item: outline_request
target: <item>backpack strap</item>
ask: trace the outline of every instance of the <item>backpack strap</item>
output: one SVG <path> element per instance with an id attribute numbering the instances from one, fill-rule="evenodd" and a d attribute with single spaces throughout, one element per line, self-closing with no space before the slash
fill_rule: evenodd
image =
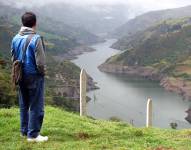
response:
<path id="1" fill-rule="evenodd" d="M 45 47 L 44 39 L 41 35 L 40 39 L 41 37 L 42 44 L 44 51 L 46 50 Z"/>
<path id="2" fill-rule="evenodd" d="M 24 48 L 22 50 L 23 54 L 22 52 L 22 60 L 21 60 L 23 64 L 26 56 L 26 51 L 32 38 L 33 38 L 34 34 L 30 34 L 30 36 L 29 34 L 26 40 Z"/>

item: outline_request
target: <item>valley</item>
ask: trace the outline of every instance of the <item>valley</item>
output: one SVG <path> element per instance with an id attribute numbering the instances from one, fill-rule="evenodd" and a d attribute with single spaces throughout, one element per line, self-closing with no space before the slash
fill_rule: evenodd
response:
<path id="1" fill-rule="evenodd" d="M 144 123 L 144 110 L 141 106 L 141 111 L 133 112 L 133 114 L 131 109 L 136 107 L 136 105 L 143 105 L 149 96 L 156 100 L 156 108 L 166 103 L 166 110 L 168 110 L 172 102 L 177 107 L 176 110 L 180 115 L 176 117 L 171 112 L 164 120 L 158 116 L 157 120 L 163 120 L 163 123 L 156 121 L 155 125 L 159 127 L 169 127 L 169 122 L 178 122 L 180 128 L 187 128 L 190 121 L 189 100 L 191 100 L 191 53 L 190 49 L 191 41 L 191 29 L 190 6 L 179 8 L 165 10 L 153 11 L 146 13 L 129 20 L 126 8 L 120 5 L 107 7 L 103 6 L 90 7 L 92 10 L 79 6 L 65 5 L 62 3 L 51 6 L 49 10 L 50 4 L 40 6 L 37 8 L 29 8 L 39 15 L 39 24 L 38 33 L 44 37 L 45 41 L 47 56 L 46 93 L 46 104 L 64 108 L 68 110 L 79 111 L 79 76 L 81 67 L 87 69 L 88 75 L 88 98 L 87 96 L 89 114 L 94 117 L 108 119 L 111 117 L 116 116 L 128 122 L 133 122 L 137 126 L 142 126 Z M 18 31 L 20 27 L 20 15 L 29 7 L 18 8 L 6 5 L 0 3 L 0 63 L 1 69 L 0 80 L 1 78 L 0 92 L 2 99 L 0 103 L 2 107 L 9 107 L 17 105 L 16 97 L 16 93 L 11 90 L 9 73 L 11 66 L 9 46 L 12 38 Z M 129 106 L 128 116 L 123 114 L 120 110 L 122 110 L 121 105 L 126 104 L 127 100 L 130 104 Z M 110 96 L 111 91 L 118 91 L 121 95 L 121 97 Z M 111 110 L 114 106 L 118 104 L 117 99 L 122 103 L 115 111 Z M 150 94 L 147 86 L 154 88 L 153 94 Z M 142 91 L 143 94 L 139 95 L 136 91 Z M 157 108 L 155 113 L 161 112 Z M 7 9 L 12 10 L 5 14 Z M 58 16 L 64 11 L 63 16 Z M 186 109 L 189 115 L 186 117 Z M 76 8 L 80 12 L 77 14 Z M 10 98 L 10 102 L 5 100 Z M 113 104 L 109 103 L 112 99 Z M 116 40 L 109 38 L 118 38 Z M 139 86 L 136 82 L 140 82 Z M 129 92 L 133 89 L 134 92 Z M 162 97 L 163 101 L 159 99 Z M 164 87 L 163 90 L 160 86 Z"/>

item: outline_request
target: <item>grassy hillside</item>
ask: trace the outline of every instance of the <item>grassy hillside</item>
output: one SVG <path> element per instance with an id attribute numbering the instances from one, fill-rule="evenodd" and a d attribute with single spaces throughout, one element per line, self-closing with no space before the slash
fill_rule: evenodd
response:
<path id="1" fill-rule="evenodd" d="M 156 11 L 152 11 L 136 17 L 135 18 L 130 20 L 125 24 L 118 28 L 113 32 L 113 35 L 118 36 L 116 37 L 130 36 L 137 33 L 137 32 L 142 31 L 156 24 L 161 21 L 163 21 L 167 19 L 175 19 L 185 17 L 190 17 L 191 11 L 191 6 L 188 6 L 179 8 L 163 10 Z"/>
<path id="2" fill-rule="evenodd" d="M 179 131 L 175 130 L 165 130 L 152 128 L 148 129 L 144 128 L 136 128 L 122 122 L 113 122 L 89 119 L 85 117 L 81 118 L 76 114 L 70 113 L 63 110 L 51 107 L 46 107 L 46 113 L 42 133 L 49 136 L 49 141 L 46 143 L 34 144 L 36 143 L 27 143 L 25 138 L 20 138 L 19 127 L 19 113 L 18 108 L 4 109 L 0 109 L 0 149 L 13 150 L 39 150 L 43 149 L 52 150 L 93 150 L 103 149 L 116 150 L 157 150 L 191 150 L 191 130 L 183 130 Z"/>

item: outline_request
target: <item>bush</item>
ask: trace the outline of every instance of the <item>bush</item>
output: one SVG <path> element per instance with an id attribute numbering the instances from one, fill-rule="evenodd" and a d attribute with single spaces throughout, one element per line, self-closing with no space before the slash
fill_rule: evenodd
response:
<path id="1" fill-rule="evenodd" d="M 0 67 L 0 105 L 1 109 L 3 107 L 8 108 L 12 106 L 17 105 L 18 102 L 17 101 L 16 93 L 17 92 L 13 91 L 12 86 L 10 74 L 6 69 L 2 69 L 1 64 Z"/>
<path id="2" fill-rule="evenodd" d="M 113 116 L 109 118 L 110 121 L 117 122 L 121 122 L 121 119 L 115 116 Z"/>
<path id="3" fill-rule="evenodd" d="M 170 124 L 170 125 L 172 129 L 177 129 L 178 125 L 178 124 L 173 122 L 171 123 Z"/>

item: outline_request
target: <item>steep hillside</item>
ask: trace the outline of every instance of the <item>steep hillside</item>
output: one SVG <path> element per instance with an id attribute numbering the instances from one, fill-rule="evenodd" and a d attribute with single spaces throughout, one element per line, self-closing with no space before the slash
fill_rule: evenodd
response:
<path id="1" fill-rule="evenodd" d="M 27 143 L 25 138 L 20 138 L 19 127 L 19 111 L 17 108 L 5 109 L 0 109 L 0 149 L 19 150 L 34 150 L 39 149 L 50 150 L 48 149 L 55 150 L 61 149 L 66 150 L 96 150 L 100 149 L 119 150 L 123 149 L 150 150 L 187 150 L 191 149 L 191 144 L 190 146 L 191 138 L 191 130 L 169 130 L 150 128 L 136 128 L 122 122 L 113 122 L 97 120 L 94 120 L 83 117 L 82 118 L 77 114 L 70 113 L 60 109 L 51 107 L 46 107 L 46 113 L 42 133 L 44 135 L 49 135 L 49 141 L 45 143 L 33 144 L 35 143 Z"/>
<path id="2" fill-rule="evenodd" d="M 76 111 L 79 110 L 79 104 L 78 100 L 79 96 L 79 92 L 74 93 L 73 90 L 74 91 L 79 91 L 79 87 L 72 85 L 71 81 L 72 82 L 79 82 L 79 78 L 80 70 L 78 67 L 73 64 L 69 62 L 64 62 L 61 64 L 57 62 L 47 53 L 47 62 L 48 70 L 46 78 L 46 95 L 45 99 L 47 104 L 63 107 L 67 108 L 67 109 Z M 5 108 L 13 106 L 18 105 L 18 98 L 16 92 L 13 90 L 11 80 L 11 68 L 10 47 L 10 43 L 7 41 L 11 40 L 12 34 L 11 30 L 2 30 L 4 31 L 2 35 L 6 36 L 7 34 L 7 39 L 3 38 L 4 40 L 0 39 L 0 43 L 2 43 L 0 47 L 0 107 L 5 107 Z M 66 87 L 65 88 L 61 93 L 65 93 L 65 95 L 59 95 L 55 90 L 57 86 L 57 83 L 61 83 L 59 84 Z M 55 69 L 59 69 L 59 73 L 63 74 L 62 80 L 60 78 L 56 79 L 57 70 Z M 66 82 L 61 82 L 66 78 L 67 78 Z M 74 98 L 74 94 L 78 97 Z M 49 78 L 51 74 L 53 77 Z M 3 27 L 0 27 L 0 32 L 2 28 Z M 93 81 L 90 82 L 93 84 Z M 8 29 L 7 26 L 6 29 Z M 70 72 L 67 71 L 70 70 Z M 63 67 L 66 66 L 68 67 Z"/>
<path id="3" fill-rule="evenodd" d="M 18 27 L 17 25 L 15 26 L 14 26 L 8 22 L 7 21 L 5 18 L 0 17 L 0 56 L 4 57 L 4 58 L 8 56 L 9 54 L 10 56 L 10 47 L 12 38 L 17 31 L 16 31 Z"/>
<path id="4" fill-rule="evenodd" d="M 58 35 L 59 36 L 63 37 L 63 40 L 69 40 L 75 44 L 75 43 L 79 45 L 85 45 L 92 44 L 103 41 L 104 40 L 95 35 L 80 27 L 74 27 L 67 25 L 62 21 L 58 21 L 50 17 L 48 17 L 41 15 L 43 16 L 39 16 L 39 29 L 42 31 L 47 32 Z"/>
<path id="5" fill-rule="evenodd" d="M 9 63 L 10 61 L 10 45 L 11 39 L 14 33 L 14 28 L 9 24 L 2 18 L 0 20 L 0 58 L 0 108 L 3 107 L 9 107 L 17 104 L 16 94 L 13 90 L 11 84 L 10 67 Z"/>
<path id="6" fill-rule="evenodd" d="M 184 18 L 177 20 L 168 20 L 161 23 L 155 26 L 151 27 L 144 31 L 131 36 L 121 40 L 120 42 L 116 43 L 113 47 L 124 49 L 125 51 L 108 59 L 104 64 L 99 67 L 101 71 L 111 72 L 118 73 L 132 74 L 142 76 L 148 78 L 152 80 L 157 80 L 161 81 L 161 85 L 165 87 L 167 90 L 174 91 L 182 95 L 186 99 L 191 100 L 191 96 L 190 92 L 191 88 L 191 72 L 190 74 L 191 66 L 191 31 L 190 18 Z"/>
<path id="7" fill-rule="evenodd" d="M 17 105 L 18 102 L 17 102 L 15 90 L 14 92 L 11 86 L 11 83 L 10 74 L 5 67 L 6 67 L 4 63 L 5 63 L 0 57 L 0 108 L 5 107 L 10 107 L 14 105 Z"/>
<path id="8" fill-rule="evenodd" d="M 134 35 L 120 39 L 117 43 L 115 43 L 112 47 L 117 49 L 126 50 L 126 51 L 117 57 L 117 56 L 113 57 L 117 59 L 116 62 L 131 65 L 129 66 L 136 65 L 144 66 L 151 65 L 157 63 L 162 60 L 169 62 L 167 63 L 172 63 L 185 60 L 185 56 L 189 57 L 191 50 L 190 51 L 191 25 L 191 19 L 189 18 L 181 18 L 183 19 L 175 20 L 167 20 L 154 26 L 147 29 Z"/>
<path id="9" fill-rule="evenodd" d="M 187 7 L 178 8 L 174 9 L 162 10 L 158 11 L 154 11 L 146 13 L 128 21 L 127 23 L 120 27 L 116 29 L 112 34 L 118 37 L 129 36 L 138 32 L 138 31 L 142 31 L 152 26 L 161 21 L 163 21 L 167 19 L 176 18 L 186 17 L 190 17 L 191 13 L 191 6 L 187 6 Z"/>
<path id="10" fill-rule="evenodd" d="M 47 82 L 46 91 L 46 98 L 48 104 L 54 105 L 62 107 L 64 106 L 71 110 L 79 110 L 79 82 L 80 68 L 68 61 L 64 61 L 60 63 L 59 61 L 55 61 L 52 55 L 63 54 L 67 53 L 71 50 L 77 45 L 70 40 L 66 40 L 61 36 L 52 33 L 40 31 L 40 33 L 44 36 L 47 49 L 47 62 L 48 70 L 46 78 L 46 84 Z M 11 54 L 10 49 L 11 41 L 14 35 L 18 32 L 19 26 L 11 23 L 7 17 L 1 17 L 0 24 L 0 82 L 0 107 L 9 107 L 13 105 L 17 105 L 18 104 L 16 96 L 16 93 L 12 91 L 10 74 L 11 68 Z M 89 77 L 88 84 L 88 90 L 98 88 L 94 84 L 93 79 Z"/>

